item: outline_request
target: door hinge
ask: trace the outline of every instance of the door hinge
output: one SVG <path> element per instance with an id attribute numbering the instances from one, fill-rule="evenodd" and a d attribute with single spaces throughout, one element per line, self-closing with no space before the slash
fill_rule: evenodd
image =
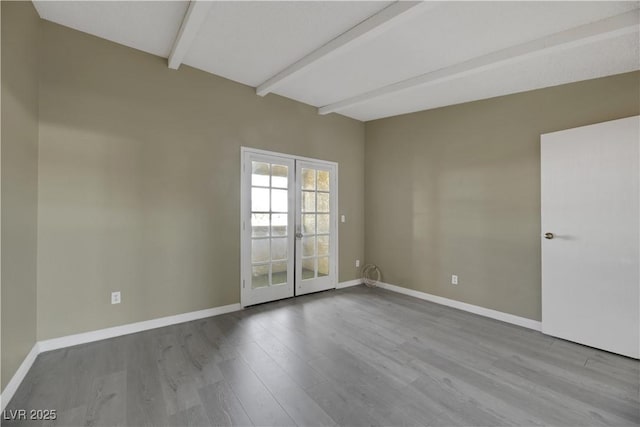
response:
<path id="1" fill-rule="evenodd" d="M 244 232 L 245 229 L 245 221 L 243 221 L 243 223 L 242 228 Z"/>
<path id="2" fill-rule="evenodd" d="M 242 280 L 243 288 L 245 288 L 245 280 L 244 279 Z"/>

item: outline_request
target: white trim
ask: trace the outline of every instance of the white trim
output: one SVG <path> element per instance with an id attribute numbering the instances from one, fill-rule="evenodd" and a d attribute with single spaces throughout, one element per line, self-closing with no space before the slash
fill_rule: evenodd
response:
<path id="1" fill-rule="evenodd" d="M 199 29 L 205 20 L 213 3 L 212 1 L 192 0 L 189 4 L 188 9 L 182 21 L 181 27 L 175 40 L 170 54 L 168 60 L 168 68 L 177 70 L 181 64 L 196 36 Z"/>
<path id="2" fill-rule="evenodd" d="M 289 159 L 296 160 L 306 161 L 319 163 L 338 166 L 338 162 L 307 157 L 291 154 L 277 152 L 265 150 L 252 148 L 251 147 L 241 146 L 241 156 L 245 156 L 245 153 L 250 153 L 262 155 L 275 156 Z"/>
<path id="3" fill-rule="evenodd" d="M 170 316 L 72 335 L 36 342 L 0 396 L 0 411 L 4 409 L 15 393 L 39 354 L 48 351 L 130 334 L 228 313 L 238 311 L 242 309 L 238 303 Z M 378 282 L 378 287 L 424 300 L 451 307 L 520 326 L 539 331 L 541 330 L 541 322 L 473 305 L 386 283 Z M 335 289 L 341 289 L 362 284 L 361 278 L 338 283 Z"/>
<path id="4" fill-rule="evenodd" d="M 36 342 L 15 373 L 0 395 L 0 411 L 4 411 L 7 405 L 11 400 L 15 393 L 27 374 L 40 352 L 39 347 L 39 343 Z"/>
<path id="5" fill-rule="evenodd" d="M 334 248 L 335 252 L 334 257 L 334 267 L 335 272 L 334 276 L 334 282 L 337 288 L 339 281 L 340 265 L 339 260 L 340 256 L 339 252 L 340 240 L 339 236 L 340 224 L 340 206 L 339 183 L 339 166 L 336 162 L 334 170 L 335 184 L 333 190 L 331 190 L 334 194 L 334 207 L 335 213 L 334 224 L 334 237 L 335 241 Z"/>
<path id="6" fill-rule="evenodd" d="M 250 219 L 247 214 L 247 212 L 250 206 L 250 197 L 246 188 L 251 181 L 247 182 L 248 178 L 246 172 L 246 158 L 252 151 L 241 146 L 240 161 L 240 196 L 241 200 L 240 223 L 240 277 L 240 305 L 244 308 L 247 304 L 247 297 L 245 273 L 247 269 L 246 262 L 248 255 L 249 248 L 245 242 L 246 225 L 246 221 Z"/>
<path id="7" fill-rule="evenodd" d="M 330 41 L 287 67 L 267 80 L 256 88 L 256 93 L 260 96 L 264 96 L 271 92 L 293 76 L 316 65 L 323 60 L 347 49 L 354 47 L 375 37 L 427 8 L 435 7 L 436 3 L 417 1 L 396 1 L 390 5 Z"/>
<path id="8" fill-rule="evenodd" d="M 360 279 L 356 279 L 352 280 L 343 282 L 339 282 L 336 287 L 336 289 L 341 289 L 354 286 L 360 285 L 362 284 L 362 280 Z"/>
<path id="9" fill-rule="evenodd" d="M 506 48 L 459 63 L 391 84 L 318 108 L 318 113 L 322 115 L 343 110 L 352 106 L 402 91 L 418 87 L 437 84 L 457 78 L 470 75 L 497 67 L 546 54 L 611 38 L 638 31 L 638 11 L 636 9 L 625 13 L 601 20 L 576 27 L 524 43 Z"/>
<path id="10" fill-rule="evenodd" d="M 465 311 L 501 321 L 538 331 L 541 331 L 541 322 L 526 318 L 470 304 L 406 288 L 382 282 L 378 282 L 377 287 L 431 302 Z"/>
<path id="11" fill-rule="evenodd" d="M 240 303 L 223 306 L 191 312 L 144 321 L 103 329 L 46 340 L 39 342 L 39 348 L 40 352 L 44 352 L 77 345 L 111 338 L 135 333 L 148 330 L 186 322 L 233 312 L 241 310 Z"/>

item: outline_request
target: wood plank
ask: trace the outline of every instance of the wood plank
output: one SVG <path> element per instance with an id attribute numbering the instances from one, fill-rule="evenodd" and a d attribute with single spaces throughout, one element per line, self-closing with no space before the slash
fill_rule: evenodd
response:
<path id="1" fill-rule="evenodd" d="M 251 421 L 249 417 L 238 399 L 229 386 L 224 380 L 219 382 L 205 386 L 199 390 L 200 396 L 208 418 L 211 424 L 217 426 L 243 426 L 252 425 Z"/>
<path id="2" fill-rule="evenodd" d="M 295 422 L 289 416 L 263 384 L 250 369 L 247 364 L 238 359 L 233 359 L 220 363 L 220 368 L 226 381 L 228 382 L 252 421 L 253 424 L 260 425 L 285 426 L 294 426 Z"/>
<path id="3" fill-rule="evenodd" d="M 206 426 L 210 424 L 210 422 L 202 406 L 195 406 L 184 410 L 180 411 L 169 418 L 170 425 L 174 426 L 187 427 L 199 427 Z"/>
<path id="4" fill-rule="evenodd" d="M 126 415 L 127 425 L 133 425 L 143 427 L 152 427 L 167 424 L 168 417 L 166 405 L 160 382 L 160 374 L 156 360 L 156 349 L 158 345 L 159 333 L 145 333 L 132 334 L 129 338 L 126 355 L 127 365 L 127 400 Z"/>
<path id="5" fill-rule="evenodd" d="M 115 426 L 126 426 L 126 404 L 127 400 L 126 375 L 125 371 L 121 371 L 107 375 L 98 378 L 94 381 L 92 389 L 88 397 L 88 401 L 85 422 L 85 426 L 102 426 L 106 425 Z"/>
<path id="6" fill-rule="evenodd" d="M 240 346 L 239 351 L 243 359 L 258 377 L 297 425 L 334 425 L 333 419 L 312 399 L 307 394 L 261 347 L 254 343 Z"/>

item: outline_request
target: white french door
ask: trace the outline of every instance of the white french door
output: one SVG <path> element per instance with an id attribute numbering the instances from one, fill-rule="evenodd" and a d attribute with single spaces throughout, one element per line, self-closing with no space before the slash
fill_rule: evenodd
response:
<path id="1" fill-rule="evenodd" d="M 242 152 L 241 245 L 241 305 L 246 306 L 334 288 L 337 282 L 337 164 L 243 148 Z"/>
<path id="2" fill-rule="evenodd" d="M 294 296 L 294 277 L 293 273 L 294 263 L 294 190 L 295 160 L 248 152 L 243 154 L 242 226 L 242 305 L 250 305 Z"/>
<path id="3" fill-rule="evenodd" d="M 335 207 L 335 198 L 336 180 L 335 165 L 306 161 L 296 161 L 296 194 L 298 201 L 296 205 L 296 260 L 295 264 L 296 294 L 298 295 L 335 288 L 337 281 L 335 261 L 336 257 L 336 233 L 337 215 Z"/>

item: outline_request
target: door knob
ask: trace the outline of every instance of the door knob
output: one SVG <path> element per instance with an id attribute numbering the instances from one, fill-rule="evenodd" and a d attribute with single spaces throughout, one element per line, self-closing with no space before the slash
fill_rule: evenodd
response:
<path id="1" fill-rule="evenodd" d="M 544 234 L 544 237 L 549 240 L 554 238 L 554 234 L 550 232 L 548 232 Z"/>
<path id="2" fill-rule="evenodd" d="M 295 235 L 295 236 L 297 239 L 301 239 L 303 236 L 304 235 L 300 232 L 297 232 Z"/>

